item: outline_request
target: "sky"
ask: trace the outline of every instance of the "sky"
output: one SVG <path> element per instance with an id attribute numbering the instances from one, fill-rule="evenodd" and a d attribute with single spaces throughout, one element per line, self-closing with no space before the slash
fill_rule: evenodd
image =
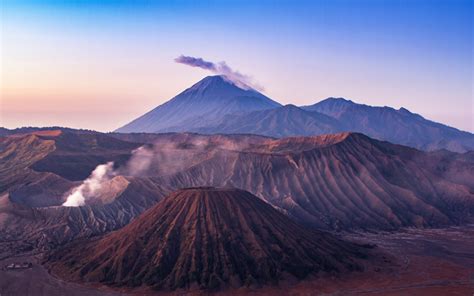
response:
<path id="1" fill-rule="evenodd" d="M 249 76 L 262 88 L 264 94 L 283 104 L 309 105 L 330 97 L 343 97 L 359 103 L 379 106 L 404 107 L 427 118 L 474 133 L 473 60 L 473 0 L 391 0 L 259 1 L 110 1 L 1 0 L 0 7 L 0 126 L 11 128 L 23 126 L 64 126 L 102 131 L 112 131 L 173 97 L 210 73 L 202 69 L 189 67 L 174 61 L 181 55 L 199 57 L 207 61 L 222 62 Z"/>

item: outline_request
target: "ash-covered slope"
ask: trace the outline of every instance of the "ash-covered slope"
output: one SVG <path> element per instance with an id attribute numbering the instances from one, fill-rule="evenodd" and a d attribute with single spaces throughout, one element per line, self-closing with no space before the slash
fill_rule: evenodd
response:
<path id="1" fill-rule="evenodd" d="M 33 207 L 41 207 L 59 205 L 63 203 L 63 194 L 75 185 L 78 185 L 73 182 L 86 179 L 97 165 L 112 161 L 118 166 L 123 165 L 131 157 L 131 152 L 142 144 L 124 141 L 96 132 L 84 132 L 68 130 L 39 130 L 26 133 L 20 133 L 0 138 L 0 194 L 9 193 L 10 198 L 13 202 Z"/>
<path id="2" fill-rule="evenodd" d="M 40 250 L 54 247 L 78 237 L 86 237 L 110 231 L 126 225 L 130 220 L 160 200 L 168 191 L 146 178 L 116 176 L 103 182 L 94 197 L 83 207 L 62 207 L 68 191 L 82 183 L 71 180 L 85 180 L 97 165 L 110 160 L 119 163 L 129 158 L 132 150 L 142 144 L 122 141 L 100 133 L 53 130 L 36 130 L 0 138 L 0 259 L 6 254 L 13 254 L 27 250 Z"/>
<path id="3" fill-rule="evenodd" d="M 85 180 L 97 166 L 111 160 L 123 165 L 116 170 L 124 174 L 127 182 L 133 179 L 124 170 L 126 160 L 131 158 L 131 151 L 142 144 L 131 142 L 148 142 L 149 166 L 128 185 L 118 175 L 103 185 L 104 190 L 111 188 L 113 192 L 97 196 L 87 204 L 98 211 L 108 208 L 111 200 L 131 219 L 156 201 L 160 192 L 167 193 L 177 189 L 196 186 L 230 186 L 244 189 L 282 209 L 291 216 L 307 224 L 324 229 L 396 229 L 402 227 L 432 227 L 466 223 L 474 219 L 474 170 L 472 153 L 459 154 L 445 151 L 427 153 L 414 149 L 375 140 L 360 134 L 345 133 L 313 137 L 298 137 L 278 139 L 247 135 L 149 134 L 114 134 L 55 132 L 41 130 L 41 134 L 15 135 L 0 139 L 0 192 L 9 194 L 9 201 L 27 207 L 44 207 L 62 205 L 66 192 L 81 183 L 72 180 Z M 120 198 L 132 186 L 143 193 L 135 198 L 131 194 L 125 199 Z M 15 212 L 8 212 L 20 223 L 23 216 Z M 101 215 L 97 212 L 83 218 L 93 220 Z M 109 218 L 107 223 L 113 223 L 114 218 L 121 220 L 120 215 Z"/>
<path id="4" fill-rule="evenodd" d="M 157 107 L 149 112 L 118 129 L 117 132 L 129 133 L 130 132 L 160 132 L 183 131 L 189 131 L 193 128 L 200 126 L 204 126 L 214 120 L 218 120 L 227 114 L 239 112 L 247 112 L 274 108 L 281 105 L 253 89 L 242 89 L 231 82 L 224 76 L 210 76 L 203 79 L 167 102 Z"/>
<path id="5" fill-rule="evenodd" d="M 51 172 L 69 180 L 76 181 L 85 179 L 97 165 L 113 161 L 117 167 L 124 164 L 128 161 L 132 151 L 142 145 L 139 143 L 134 143 L 120 140 L 98 132 L 81 133 L 62 131 L 58 136 L 54 137 L 41 136 L 40 139 L 45 140 L 53 140 L 55 149 L 43 158 L 34 163 L 31 167 L 34 170 L 40 172 Z"/>
<path id="6" fill-rule="evenodd" d="M 24 177 L 26 169 L 34 163 L 43 158 L 54 150 L 54 141 L 44 141 L 40 139 L 35 135 L 29 135 L 31 136 L 19 137 L 10 137 L 0 138 L 0 158 L 1 162 L 0 167 L 0 193 L 4 192 L 9 186 L 14 186 L 16 182 L 21 181 L 15 176 L 18 175 Z"/>
<path id="7" fill-rule="evenodd" d="M 71 181 L 78 181 L 87 178 L 97 165 L 112 161 L 118 166 L 127 162 L 133 150 L 141 146 L 143 144 L 123 141 L 98 132 L 88 132 L 69 130 L 55 130 L 38 130 L 16 134 L 0 138 L 0 193 L 11 192 L 24 185 L 41 184 L 37 186 L 42 187 L 49 186 L 53 189 L 66 188 L 72 186 Z"/>
<path id="8" fill-rule="evenodd" d="M 346 133 L 334 135 L 267 140 L 259 145 L 254 145 L 239 151 L 217 150 L 203 161 L 173 175 L 160 177 L 156 181 L 177 188 L 196 186 L 231 186 L 247 190 L 274 205 L 286 210 L 289 215 L 299 220 L 320 228 L 339 229 L 396 229 L 402 227 L 428 227 L 467 223 L 474 219 L 474 189 L 472 181 L 474 174 L 472 163 L 460 157 L 427 153 L 411 148 L 378 141 L 361 134 Z"/>
<path id="9" fill-rule="evenodd" d="M 53 206 L 45 207 L 31 207 L 26 204 L 15 201 L 7 194 L 0 195 L 0 258 L 13 255 L 27 251 L 39 252 L 57 247 L 74 239 L 95 236 L 115 230 L 126 225 L 134 218 L 163 198 L 168 191 L 147 179 L 131 178 L 126 179 L 120 176 L 119 178 L 124 184 L 124 189 L 105 204 L 95 204 L 78 207 Z"/>
<path id="10" fill-rule="evenodd" d="M 54 273 L 73 280 L 104 283 L 110 285 L 140 286 L 144 285 L 159 289 L 200 288 L 209 289 L 268 284 L 273 284 L 285 279 L 294 278 L 302 279 L 310 274 L 344 272 L 362 269 L 362 259 L 368 257 L 369 250 L 358 245 L 340 240 L 327 233 L 311 231 L 301 227 L 263 201 L 245 191 L 235 189 L 191 188 L 175 192 L 125 227 L 100 239 L 87 242 L 78 242 L 56 252 L 49 257 L 46 263 Z"/>
<path id="11" fill-rule="evenodd" d="M 346 131 L 358 132 L 366 134 L 370 137 L 429 151 L 441 149 L 445 149 L 457 152 L 465 152 L 470 150 L 474 150 L 474 134 L 463 131 L 435 122 L 428 120 L 417 114 L 411 112 L 404 108 L 396 109 L 389 107 L 377 107 L 354 103 L 354 102 L 340 98 L 329 98 L 313 105 L 302 107 L 306 110 L 311 111 L 316 111 L 331 117 L 339 121 Z"/>

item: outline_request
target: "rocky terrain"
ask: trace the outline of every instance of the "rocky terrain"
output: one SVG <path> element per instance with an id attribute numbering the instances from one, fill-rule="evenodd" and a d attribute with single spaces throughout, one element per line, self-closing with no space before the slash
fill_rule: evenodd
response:
<path id="1" fill-rule="evenodd" d="M 76 207 L 53 206 L 36 208 L 13 203 L 7 194 L 0 197 L 0 258 L 20 254 L 25 250 L 36 250 L 36 253 L 55 248 L 74 239 L 82 237 L 90 237 L 114 230 L 127 225 L 131 220 L 163 198 L 167 190 L 151 182 L 131 178 L 125 189 L 108 204 L 99 204 Z"/>
<path id="2" fill-rule="evenodd" d="M 0 258 L 11 256 L 26 250 L 42 251 L 53 248 L 78 237 L 88 237 L 116 229 L 125 225 L 136 216 L 153 205 L 164 196 L 167 191 L 155 183 L 143 178 L 117 176 L 105 183 L 101 192 L 103 193 L 84 207 L 65 207 L 61 206 L 70 190 L 81 183 L 77 181 L 87 177 L 94 168 L 104 160 L 119 160 L 130 157 L 131 150 L 141 144 L 120 141 L 97 133 L 63 132 L 59 130 L 51 131 L 36 131 L 25 134 L 18 134 L 0 139 L 1 153 L 0 178 L 1 182 L 0 207 Z"/>
<path id="3" fill-rule="evenodd" d="M 201 289 L 234 288 L 275 284 L 283 280 L 302 279 L 310 275 L 336 274 L 351 271 L 362 271 L 365 261 L 372 256 L 368 247 L 342 241 L 326 233 L 308 230 L 298 225 L 268 204 L 248 192 L 236 189 L 207 188 L 184 189 L 173 193 L 125 227 L 102 238 L 88 242 L 80 241 L 53 253 L 46 260 L 53 273 L 70 279 L 91 282 L 100 282 L 109 285 L 141 286 L 145 285 L 161 290 L 186 289 L 196 287 Z"/>
<path id="4" fill-rule="evenodd" d="M 313 289 L 312 283 L 326 282 L 327 276 L 352 274 L 347 271 L 367 268 L 364 257 L 383 273 L 373 270 L 366 274 L 386 281 L 392 268 L 398 269 L 403 260 L 397 253 L 406 246 L 381 248 L 389 260 L 389 270 L 375 266 L 371 260 L 378 257 L 379 252 L 372 258 L 360 245 L 384 245 L 384 240 L 376 242 L 379 236 L 368 238 L 367 233 L 379 233 L 379 231 L 403 231 L 406 228 L 427 229 L 459 225 L 461 228 L 474 221 L 474 153 L 455 153 L 446 150 L 427 152 L 376 140 L 357 133 L 339 133 L 313 137 L 269 138 L 255 135 L 201 135 L 192 133 L 132 134 L 110 133 L 108 134 L 70 129 L 24 129 L 0 138 L 0 261 L 12 263 L 15 258 L 31 258 L 39 277 L 51 284 L 45 290 L 60 295 L 62 287 L 66 290 L 76 285 L 53 278 L 37 262 L 45 262 L 45 254 L 52 254 L 51 269 L 83 284 L 84 280 L 98 283 L 79 291 L 94 291 L 105 283 L 113 286 L 104 290 L 104 293 L 131 293 L 154 288 L 202 291 L 201 289 L 260 289 L 258 291 L 276 293 L 270 288 L 273 285 L 292 287 L 287 289 Z M 206 190 L 201 188 L 204 204 L 191 202 L 193 198 L 179 198 L 183 192 L 174 194 L 165 204 L 170 204 L 166 210 L 156 204 L 175 190 L 192 187 L 243 188 L 218 195 L 244 196 L 238 203 L 208 202 Z M 93 197 L 88 197 L 83 206 L 62 206 L 68 196 L 93 176 L 93 171 L 111 161 L 110 174 L 93 186 L 98 186 Z M 144 266 L 135 266 L 126 258 L 139 256 L 138 249 L 148 250 L 147 256 L 158 249 L 170 256 L 157 257 L 148 264 L 142 257 L 137 257 Z M 359 243 L 348 250 L 347 243 L 319 230 L 337 231 L 342 239 L 348 238 Z M 161 273 L 163 265 L 167 271 L 156 282 L 146 282 L 159 263 Z M 348 291 L 366 291 L 357 277 L 347 286 Z M 213 257 L 205 253 L 219 254 L 218 248 L 243 257 Z M 117 252 L 113 257 L 95 257 L 102 250 Z M 182 207 L 186 209 L 168 216 L 161 212 Z M 36 279 L 30 269 L 16 273 Z M 455 274 L 449 275 L 449 285 L 457 287 Z M 428 247 L 436 251 L 443 242 L 435 242 Z M 0 280 L 1 289 L 8 291 L 8 285 Z M 137 279 L 124 270 L 136 270 Z M 347 232 L 359 232 L 359 237 L 348 236 Z M 242 216 L 235 220 L 235 213 L 242 209 Z M 300 244 L 309 233 L 308 244 Z M 97 252 L 87 252 L 84 248 L 96 248 Z M 147 230 L 130 230 L 133 225 Z M 393 287 L 402 287 L 401 282 L 393 282 Z M 224 217 L 221 222 L 208 217 Z M 233 223 L 238 222 L 246 227 L 238 228 Z M 233 247 L 218 245 L 227 241 Z M 445 279 L 446 274 L 436 273 L 436 276 Z M 5 278 L 10 278 L 14 271 L 8 271 Z M 463 289 L 470 289 L 463 278 Z M 331 251 L 336 246 L 340 257 Z M 233 245 L 244 238 L 246 243 Z M 420 262 L 431 262 L 424 256 Z M 77 261 L 74 255 L 87 261 Z M 307 258 L 327 258 L 327 261 Z M 432 283 L 450 289 L 442 283 Z M 153 245 L 154 240 L 165 244 Z M 292 266 L 304 262 L 309 265 Z M 376 291 L 387 291 L 375 286 Z M 109 240 L 117 240 L 119 243 L 111 243 Z M 164 258 L 176 258 L 168 262 Z"/>
<path id="5" fill-rule="evenodd" d="M 360 229 L 395 229 L 406 226 L 429 227 L 465 223 L 473 219 L 474 193 L 471 180 L 473 175 L 472 163 L 461 156 L 441 155 L 422 152 L 414 149 L 374 140 L 360 134 L 346 133 L 322 137 L 293 138 L 278 140 L 265 140 L 261 144 L 249 146 L 239 151 L 216 149 L 204 160 L 178 173 L 154 178 L 156 182 L 169 184 L 175 188 L 194 186 L 232 186 L 247 190 L 261 198 L 282 209 L 295 219 L 318 228 L 337 230 Z"/>
<path id="6" fill-rule="evenodd" d="M 8 200 L 16 205 L 35 207 L 59 206 L 63 203 L 67 192 L 90 174 L 94 167 L 107 161 L 115 161 L 115 177 L 106 183 L 115 189 L 95 200 L 98 205 L 123 203 L 120 207 L 132 217 L 158 200 L 165 194 L 180 188 L 199 186 L 229 186 L 245 189 L 281 209 L 296 220 L 316 228 L 336 230 L 363 229 L 395 229 L 406 226 L 425 227 L 442 226 L 472 222 L 473 213 L 474 161 L 472 153 L 459 154 L 446 151 L 428 153 L 405 147 L 375 140 L 360 134 L 346 133 L 325 136 L 276 139 L 247 135 L 219 135 L 209 136 L 193 134 L 119 134 L 77 133 L 64 131 L 56 136 L 30 134 L 3 138 L 0 143 L 5 146 L 1 171 L 3 193 L 8 193 Z M 131 190 L 142 193 L 140 198 L 126 197 Z M 144 149 L 134 153 L 138 146 Z M 94 207 L 92 200 L 88 205 Z"/>
<path id="7" fill-rule="evenodd" d="M 410 229 L 398 232 L 384 232 L 345 234 L 346 239 L 377 245 L 376 249 L 384 253 L 390 254 L 391 261 L 385 267 L 366 272 L 356 272 L 330 277 L 312 278 L 296 283 L 282 283 L 278 285 L 258 288 L 244 287 L 239 289 L 216 291 L 214 295 L 323 295 L 339 294 L 350 295 L 437 295 L 469 295 L 474 293 L 474 257 L 473 248 L 474 230 L 472 226 L 455 227 L 440 229 Z M 64 281 L 51 275 L 39 262 L 44 260 L 40 257 L 27 255 L 0 260 L 0 266 L 20 261 L 33 262 L 33 268 L 14 271 L 7 271 L 0 268 L 0 291 L 5 295 L 33 295 L 37 296 L 64 295 L 167 295 L 171 293 L 142 288 L 110 287 L 89 283 L 76 283 Z M 210 295 L 205 291 L 196 289 L 184 292 L 176 290 L 175 295 Z"/>

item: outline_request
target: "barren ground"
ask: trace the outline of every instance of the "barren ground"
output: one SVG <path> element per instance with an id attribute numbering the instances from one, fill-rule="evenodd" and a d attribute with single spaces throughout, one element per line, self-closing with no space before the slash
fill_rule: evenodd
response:
<path id="1" fill-rule="evenodd" d="M 463 295 L 474 296 L 474 225 L 459 227 L 453 227 L 445 229 L 410 229 L 394 233 L 354 234 L 345 236 L 357 241 L 362 241 L 377 244 L 381 250 L 390 254 L 396 258 L 397 264 L 392 266 L 389 270 L 383 270 L 379 272 L 357 273 L 340 278 L 311 279 L 295 285 L 283 285 L 262 289 L 253 290 L 243 289 L 235 291 L 223 291 L 216 294 L 287 295 Z M 0 295 L 118 295 L 122 294 L 141 295 L 151 295 L 151 291 L 113 291 L 109 288 L 97 287 L 67 283 L 48 274 L 42 266 L 37 264 L 37 258 L 30 256 L 25 256 L 0 260 L 1 267 L 11 262 L 19 262 L 28 261 L 35 262 L 32 269 L 13 271 L 0 270 Z M 189 294 L 202 294 L 195 291 Z M 175 294 L 185 294 L 179 291 Z"/>

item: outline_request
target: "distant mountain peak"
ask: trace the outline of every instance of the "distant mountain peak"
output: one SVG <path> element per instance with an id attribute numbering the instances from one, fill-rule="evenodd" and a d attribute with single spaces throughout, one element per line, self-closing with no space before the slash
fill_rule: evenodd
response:
<path id="1" fill-rule="evenodd" d="M 158 132 L 181 131 L 188 131 L 197 126 L 206 123 L 201 119 L 205 116 L 207 120 L 214 120 L 222 117 L 227 114 L 239 112 L 247 112 L 259 110 L 264 110 L 279 107 L 280 104 L 251 88 L 245 89 L 234 83 L 226 77 L 222 75 L 207 76 L 165 103 L 159 106 L 117 130 L 119 132 Z"/>
<path id="2" fill-rule="evenodd" d="M 207 76 L 202 79 L 193 85 L 191 88 L 197 88 L 206 87 L 213 84 L 225 83 L 229 83 L 227 79 L 225 79 L 223 75 L 214 75 L 212 76 Z"/>
<path id="3" fill-rule="evenodd" d="M 286 104 L 288 105 L 284 105 L 283 107 L 289 109 L 300 109 L 299 107 L 293 104 Z"/>
<path id="4" fill-rule="evenodd" d="M 356 104 L 351 100 L 350 100 L 340 97 L 329 97 L 324 100 L 323 100 L 319 103 L 327 102 L 343 104 L 351 105 Z"/>
<path id="5" fill-rule="evenodd" d="M 402 113 L 410 114 L 414 114 L 412 112 L 407 109 L 403 107 L 400 107 L 398 111 Z"/>
<path id="6" fill-rule="evenodd" d="M 187 91 L 202 91 L 209 88 L 237 88 L 246 91 L 252 91 L 257 92 L 249 86 L 245 85 L 244 86 L 246 87 L 242 87 L 242 85 L 238 85 L 224 75 L 215 75 L 213 76 L 208 76 L 199 81 L 189 88 Z"/>
<path id="7" fill-rule="evenodd" d="M 414 113 L 403 107 L 396 109 L 392 107 L 360 104 L 341 97 L 329 97 L 315 104 L 307 106 L 296 106 L 291 104 L 283 106 L 258 91 L 233 82 L 223 74 L 205 77 L 170 100 L 118 129 L 117 132 L 127 133 L 132 132 L 188 132 L 213 133 L 249 133 L 275 137 L 315 135 L 347 131 L 361 132 L 375 138 L 424 150 L 433 150 L 444 148 L 454 151 L 463 152 L 474 149 L 474 137 L 472 133 L 465 132 L 425 119 L 421 115 Z M 8 132 L 0 130 L 0 134 Z"/>
<path id="8" fill-rule="evenodd" d="M 279 108 L 275 108 L 267 111 L 279 114 L 289 114 L 289 113 L 293 114 L 297 116 L 300 114 L 308 114 L 308 111 L 305 110 L 300 107 L 293 104 L 289 104 L 282 106 Z"/>
<path id="9" fill-rule="evenodd" d="M 214 76 L 208 76 L 202 79 L 194 84 L 183 92 L 183 93 L 187 93 L 193 91 L 202 91 L 210 87 L 226 84 L 227 83 L 222 76 L 218 75 Z"/>
<path id="10" fill-rule="evenodd" d="M 354 106 L 358 106 L 359 105 L 350 100 L 343 98 L 329 97 L 313 105 L 306 106 L 302 106 L 301 108 L 308 111 L 317 111 L 329 115 L 337 118 L 337 113 L 343 112 L 350 108 Z"/>

